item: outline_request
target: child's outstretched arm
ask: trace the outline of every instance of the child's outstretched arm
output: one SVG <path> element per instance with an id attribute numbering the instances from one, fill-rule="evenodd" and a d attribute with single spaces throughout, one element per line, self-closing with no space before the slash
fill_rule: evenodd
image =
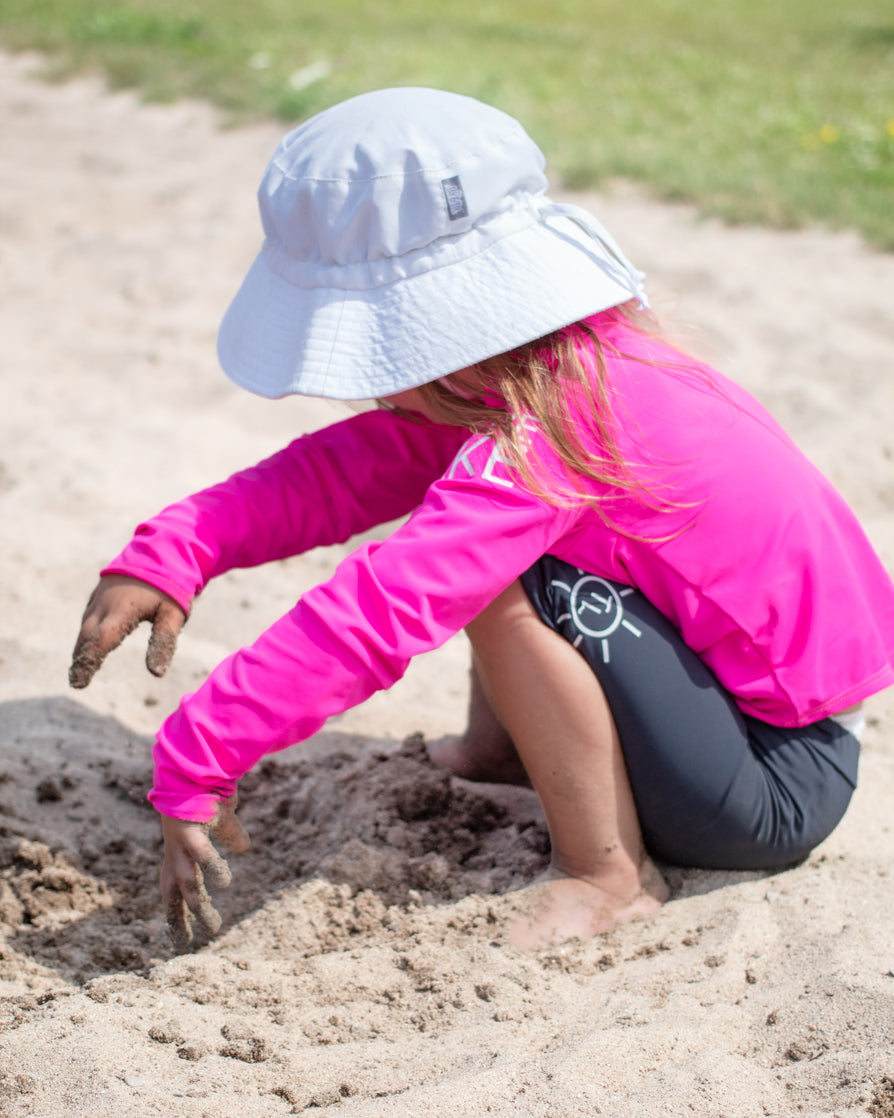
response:
<path id="1" fill-rule="evenodd" d="M 194 598 L 210 580 L 233 568 L 255 566 L 344 540 L 383 522 L 402 516 L 418 505 L 432 481 L 441 474 L 463 439 L 462 432 L 450 427 L 422 424 L 382 411 L 366 412 L 301 438 L 263 462 L 171 506 L 140 526 L 124 551 L 105 568 L 85 612 L 69 678 L 73 687 L 85 688 L 108 654 L 145 619 L 154 625 L 146 664 L 153 674 L 162 675 L 173 657 L 177 638 Z"/>
<path id="2" fill-rule="evenodd" d="M 70 686 L 81 689 L 87 686 L 109 652 L 115 648 L 143 621 L 151 622 L 152 628 L 146 655 L 146 664 L 149 671 L 156 676 L 164 676 L 174 654 L 178 635 L 186 619 L 186 611 L 167 594 L 140 580 L 122 575 L 108 575 L 101 578 L 88 601 L 79 635 L 74 650 L 69 675 Z"/>

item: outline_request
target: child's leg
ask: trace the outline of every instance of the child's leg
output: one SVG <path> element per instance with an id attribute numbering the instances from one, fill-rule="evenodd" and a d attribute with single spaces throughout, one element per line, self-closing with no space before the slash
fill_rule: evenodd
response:
<path id="1" fill-rule="evenodd" d="M 427 749 L 432 761 L 439 767 L 447 769 L 459 776 L 472 781 L 503 783 L 530 786 L 530 781 L 509 734 L 494 712 L 484 690 L 473 651 L 472 663 L 470 671 L 470 690 L 466 732 L 462 737 L 448 736 L 428 742 Z"/>
<path id="2" fill-rule="evenodd" d="M 535 886 L 523 900 L 525 910 L 513 934 L 520 943 L 535 945 L 577 936 L 588 937 L 656 909 L 668 897 L 665 884 L 644 851 L 637 815 L 614 722 L 598 680 L 578 653 L 539 619 L 520 584 L 516 582 L 467 627 L 484 692 L 511 739 L 544 808 L 552 842 L 552 872 L 549 879 Z"/>
<path id="3" fill-rule="evenodd" d="M 676 864 L 731 869 L 761 869 L 788 865 L 802 858 L 831 832 L 843 814 L 855 786 L 859 742 L 831 719 L 798 729 L 782 729 L 744 716 L 710 670 L 684 642 L 668 620 L 637 591 L 584 572 L 547 555 L 522 576 L 522 584 L 539 617 L 578 650 L 604 690 L 617 727 L 647 849 L 662 860 Z"/>

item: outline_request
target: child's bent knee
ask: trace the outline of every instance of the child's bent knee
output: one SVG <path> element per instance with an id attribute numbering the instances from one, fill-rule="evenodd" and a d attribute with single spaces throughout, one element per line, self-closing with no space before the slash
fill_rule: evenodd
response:
<path id="1" fill-rule="evenodd" d="M 505 635 L 511 630 L 516 632 L 518 625 L 526 625 L 532 622 L 543 628 L 543 624 L 533 607 L 520 581 L 516 580 L 487 605 L 466 627 L 466 632 L 473 645 L 493 635 Z"/>

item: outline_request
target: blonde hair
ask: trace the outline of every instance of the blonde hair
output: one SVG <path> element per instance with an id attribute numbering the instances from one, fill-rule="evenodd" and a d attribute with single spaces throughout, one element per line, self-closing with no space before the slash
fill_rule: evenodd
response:
<path id="1" fill-rule="evenodd" d="M 668 488 L 667 479 L 645 478 L 642 469 L 634 473 L 624 458 L 617 438 L 615 412 L 606 356 L 627 356 L 598 335 L 599 316 L 594 316 L 465 369 L 421 386 L 418 391 L 430 419 L 493 437 L 502 459 L 517 473 L 528 490 L 557 507 L 593 504 L 607 523 L 612 524 L 607 505 L 634 492 L 642 503 L 653 509 L 681 508 L 681 504 L 658 492 Z M 631 302 L 604 314 L 637 332 L 657 338 L 659 330 L 652 315 Z M 528 437 L 531 420 L 555 458 L 537 451 L 537 441 Z M 561 469 L 557 477 L 556 459 Z"/>

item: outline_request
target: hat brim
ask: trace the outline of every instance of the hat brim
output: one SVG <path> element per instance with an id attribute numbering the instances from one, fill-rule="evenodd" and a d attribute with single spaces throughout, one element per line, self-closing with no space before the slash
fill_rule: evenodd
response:
<path id="1" fill-rule="evenodd" d="M 363 292 L 329 287 L 301 288 L 270 269 L 263 251 L 258 255 L 225 315 L 218 335 L 218 356 L 225 373 L 240 386 L 269 399 L 294 394 L 349 400 L 378 398 L 413 388 L 545 335 L 572 322 L 629 300 L 636 293 L 619 278 L 617 266 L 576 222 L 565 218 L 546 223 L 536 218 L 530 223 L 464 259 Z"/>

